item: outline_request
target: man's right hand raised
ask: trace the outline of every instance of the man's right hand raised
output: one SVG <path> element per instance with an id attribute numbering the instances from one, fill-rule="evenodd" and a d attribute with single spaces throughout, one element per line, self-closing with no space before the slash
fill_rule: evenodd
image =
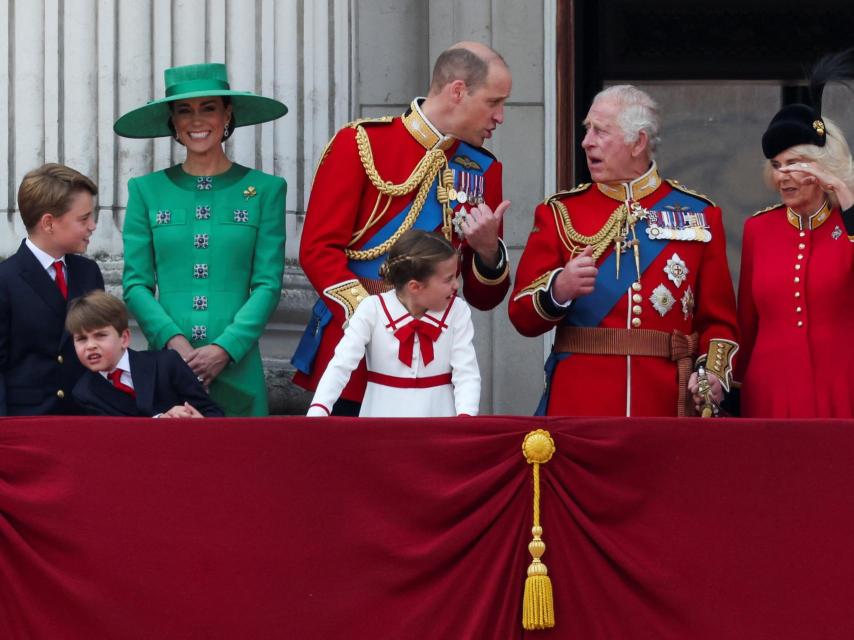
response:
<path id="1" fill-rule="evenodd" d="M 588 245 L 583 252 L 569 260 L 562 271 L 556 276 L 552 286 L 552 295 L 556 303 L 563 305 L 576 298 L 589 294 L 593 292 L 598 271 L 593 256 L 593 247 Z"/>

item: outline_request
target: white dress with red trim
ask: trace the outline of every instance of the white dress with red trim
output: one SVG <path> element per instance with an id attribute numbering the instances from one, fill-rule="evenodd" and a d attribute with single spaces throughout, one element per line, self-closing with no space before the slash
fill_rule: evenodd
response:
<path id="1" fill-rule="evenodd" d="M 319 382 L 308 416 L 327 416 L 363 357 L 367 365 L 367 386 L 360 413 L 360 417 L 443 417 L 461 415 L 478 415 L 481 381 L 473 343 L 474 332 L 469 306 L 456 296 L 442 313 L 428 312 L 420 320 L 412 317 L 393 291 L 371 296 L 358 306 L 350 320 L 330 362 Z"/>

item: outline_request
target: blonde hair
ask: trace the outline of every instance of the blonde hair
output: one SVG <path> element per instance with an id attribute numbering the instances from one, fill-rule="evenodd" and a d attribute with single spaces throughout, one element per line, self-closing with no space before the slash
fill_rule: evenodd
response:
<path id="1" fill-rule="evenodd" d="M 823 169 L 844 182 L 850 188 L 854 191 L 854 163 L 849 146 L 839 126 L 828 118 L 824 117 L 826 136 L 825 146 L 821 147 L 810 144 L 800 144 L 786 149 L 803 158 L 814 162 Z M 764 181 L 769 188 L 777 190 L 773 179 L 773 168 L 770 159 L 765 162 L 763 172 Z M 826 192 L 830 201 L 834 205 L 839 205 L 835 192 Z"/>
<path id="2" fill-rule="evenodd" d="M 72 198 L 81 191 L 86 191 L 95 196 L 98 192 L 97 186 L 90 178 L 67 166 L 55 163 L 49 163 L 27 173 L 20 184 L 17 196 L 18 206 L 23 223 L 28 230 L 34 227 L 45 213 L 50 213 L 55 217 L 61 217 L 70 209 Z"/>

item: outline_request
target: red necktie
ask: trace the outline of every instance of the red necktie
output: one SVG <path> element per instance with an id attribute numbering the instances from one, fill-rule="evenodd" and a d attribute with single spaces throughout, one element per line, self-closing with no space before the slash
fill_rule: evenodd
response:
<path id="1" fill-rule="evenodd" d="M 441 335 L 441 329 L 437 326 L 415 319 L 414 320 L 395 331 L 394 335 L 400 342 L 398 358 L 405 365 L 412 366 L 415 334 L 419 335 L 420 351 L 425 365 L 429 364 L 434 358 L 433 343 Z"/>
<path id="2" fill-rule="evenodd" d="M 67 288 L 67 283 L 63 269 L 64 265 L 61 260 L 57 260 L 53 264 L 56 276 L 55 281 L 62 295 L 66 300 L 68 295 Z"/>
<path id="3" fill-rule="evenodd" d="M 108 378 L 114 387 L 135 398 L 135 390 L 121 381 L 122 369 L 117 368 L 112 372 L 108 374 Z"/>

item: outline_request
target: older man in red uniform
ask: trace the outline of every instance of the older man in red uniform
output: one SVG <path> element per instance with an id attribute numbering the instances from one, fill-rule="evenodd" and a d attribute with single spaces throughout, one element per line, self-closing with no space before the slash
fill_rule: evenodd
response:
<path id="1" fill-rule="evenodd" d="M 715 410 L 730 382 L 732 357 L 737 349 L 735 300 L 727 262 L 721 212 L 710 200 L 660 176 L 653 156 L 659 128 L 658 107 L 647 94 L 630 85 L 611 87 L 596 96 L 585 121 L 587 132 L 582 144 L 594 182 L 551 196 L 535 210 L 534 226 L 522 256 L 509 308 L 511 322 L 523 335 L 536 336 L 557 328 L 553 351 L 546 365 L 546 389 L 537 412 L 545 415 L 669 416 L 693 414 L 696 407 Z"/>
<path id="2" fill-rule="evenodd" d="M 321 298 L 293 359 L 297 371 L 295 382 L 313 391 L 343 333 L 343 326 L 364 297 L 390 289 L 378 272 L 392 243 L 409 228 L 439 230 L 460 247 L 463 290 L 467 302 L 480 310 L 492 309 L 504 299 L 510 284 L 506 249 L 501 240 L 502 218 L 510 202 L 502 200 L 502 165 L 481 145 L 504 120 L 504 104 L 511 92 L 511 75 L 502 58 L 491 49 L 478 43 L 462 42 L 442 53 L 435 64 L 429 96 L 414 100 L 403 116 L 354 121 L 339 131 L 324 151 L 313 185 L 301 239 L 300 264 Z M 352 376 L 333 413 L 355 416 L 364 393 L 366 378 L 364 362 Z"/>

